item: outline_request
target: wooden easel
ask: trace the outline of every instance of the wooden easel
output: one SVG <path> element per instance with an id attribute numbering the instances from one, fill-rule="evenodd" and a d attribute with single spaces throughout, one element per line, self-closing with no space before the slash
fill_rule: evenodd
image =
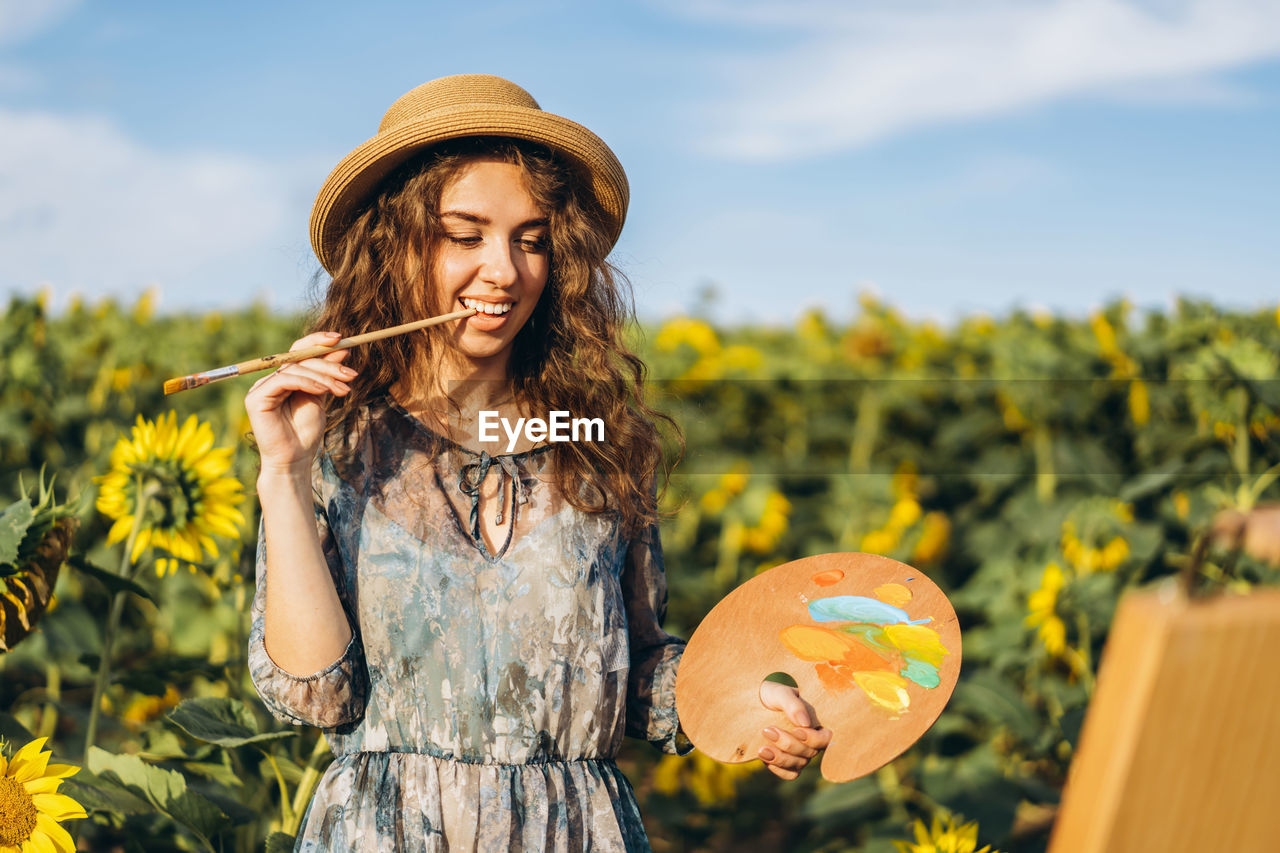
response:
<path id="1" fill-rule="evenodd" d="M 1280 852 L 1280 590 L 1272 589 L 1200 599 L 1190 598 L 1173 582 L 1162 588 L 1131 593 L 1122 599 L 1101 666 L 1096 693 L 1088 712 L 1051 841 L 1050 853 L 1270 853 Z"/>

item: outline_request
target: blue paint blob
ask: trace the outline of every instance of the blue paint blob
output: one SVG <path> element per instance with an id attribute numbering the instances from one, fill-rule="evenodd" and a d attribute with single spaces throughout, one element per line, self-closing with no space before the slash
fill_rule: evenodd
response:
<path id="1" fill-rule="evenodd" d="M 807 607 L 812 619 L 821 622 L 840 621 L 863 622 L 883 625 L 896 624 L 916 625 L 930 622 L 931 618 L 912 620 L 905 611 L 874 598 L 862 596 L 836 596 L 812 600 Z"/>

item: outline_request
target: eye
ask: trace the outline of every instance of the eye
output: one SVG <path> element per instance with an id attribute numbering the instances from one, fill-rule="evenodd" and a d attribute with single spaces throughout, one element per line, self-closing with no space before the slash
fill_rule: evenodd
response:
<path id="1" fill-rule="evenodd" d="M 481 237 L 477 235 L 446 234 L 446 239 L 455 244 L 465 247 L 473 247 L 478 246 L 481 242 Z"/>
<path id="2" fill-rule="evenodd" d="M 533 254 L 540 254 L 545 253 L 550 250 L 550 242 L 546 235 L 540 235 L 538 236 L 527 236 L 518 240 L 517 243 L 523 251 Z"/>

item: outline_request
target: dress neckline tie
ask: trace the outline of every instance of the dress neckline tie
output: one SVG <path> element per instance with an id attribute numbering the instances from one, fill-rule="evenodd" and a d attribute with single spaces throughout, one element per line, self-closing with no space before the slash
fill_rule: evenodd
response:
<path id="1" fill-rule="evenodd" d="M 506 482 L 509 477 L 511 482 L 510 521 L 505 541 L 497 555 L 493 555 L 491 559 L 501 558 L 510 544 L 517 517 L 518 507 L 529 500 L 528 488 L 522 480 L 519 468 L 513 457 L 509 455 L 492 456 L 483 451 L 460 468 L 458 487 L 461 493 L 470 498 L 470 534 L 479 548 L 489 557 L 488 551 L 481 534 L 479 504 L 482 486 L 491 468 L 496 464 L 499 469 L 497 508 L 494 525 L 503 525 L 506 520 Z"/>

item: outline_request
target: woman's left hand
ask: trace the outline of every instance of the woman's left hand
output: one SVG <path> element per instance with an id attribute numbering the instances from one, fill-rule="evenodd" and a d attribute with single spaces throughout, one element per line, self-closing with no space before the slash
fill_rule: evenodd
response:
<path id="1" fill-rule="evenodd" d="M 788 730 L 777 726 L 766 727 L 762 734 L 771 743 L 758 750 L 758 756 L 774 775 L 786 780 L 795 779 L 812 758 L 830 743 L 831 731 L 819 725 L 814 710 L 800 695 L 796 688 L 766 680 L 760 687 L 760 700 L 766 708 L 782 712 L 796 728 Z"/>

